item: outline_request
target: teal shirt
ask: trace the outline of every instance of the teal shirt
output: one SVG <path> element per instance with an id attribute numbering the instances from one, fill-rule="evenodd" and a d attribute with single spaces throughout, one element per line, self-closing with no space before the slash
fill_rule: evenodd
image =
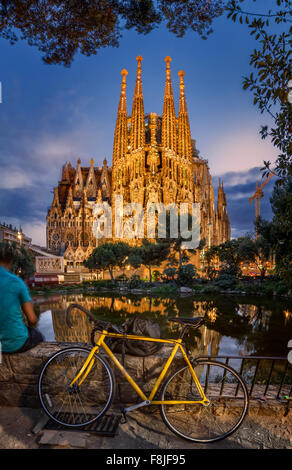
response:
<path id="1" fill-rule="evenodd" d="M 28 337 L 28 330 L 23 320 L 21 310 L 21 306 L 23 303 L 31 301 L 31 298 L 26 285 L 22 279 L 9 272 L 4 268 L 0 266 L 0 340 L 2 348 L 2 352 L 14 352 L 21 348 L 24 344 Z"/>

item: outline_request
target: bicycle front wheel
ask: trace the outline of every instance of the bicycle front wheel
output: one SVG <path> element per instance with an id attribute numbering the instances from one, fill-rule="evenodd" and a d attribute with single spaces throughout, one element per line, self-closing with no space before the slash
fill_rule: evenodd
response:
<path id="1" fill-rule="evenodd" d="M 106 412 L 110 405 L 114 395 L 114 376 L 111 369 L 104 359 L 95 354 L 93 357 L 94 362 L 90 372 L 81 385 L 74 385 L 70 388 L 70 384 L 76 376 L 84 364 L 90 352 L 88 349 L 75 347 L 62 350 L 54 354 L 45 364 L 40 374 L 38 387 L 39 397 L 43 408 L 50 418 L 59 424 L 70 427 L 75 427 L 84 426 L 91 423 L 101 417 Z"/>
<path id="2" fill-rule="evenodd" d="M 209 405 L 186 403 L 180 405 L 179 401 L 200 401 L 200 395 L 192 377 L 188 366 L 182 368 L 175 372 L 166 382 L 162 389 L 161 400 L 176 400 L 178 404 L 161 405 L 160 408 L 162 417 L 166 425 L 176 434 L 181 437 L 194 442 L 208 443 L 217 441 L 225 438 L 237 430 L 246 415 L 248 407 L 248 394 L 246 386 L 239 374 L 229 366 L 215 361 L 208 360 L 196 362 L 193 368 L 208 401 Z"/>

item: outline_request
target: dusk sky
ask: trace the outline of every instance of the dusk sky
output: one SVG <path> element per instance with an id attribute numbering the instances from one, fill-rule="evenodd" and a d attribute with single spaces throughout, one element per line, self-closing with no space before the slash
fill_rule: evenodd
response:
<path id="1" fill-rule="evenodd" d="M 4 38 L 0 42 L 2 101 L 0 105 L 0 221 L 22 226 L 25 233 L 33 238 L 34 243 L 45 245 L 45 227 L 47 207 L 51 204 L 53 187 L 57 185 L 62 165 L 69 160 L 75 165 L 78 157 L 86 167 L 93 156 L 96 166 L 101 166 L 105 156 L 111 165 L 114 128 L 120 91 L 121 76 L 120 71 L 124 68 L 128 69 L 127 86 L 128 113 L 130 114 L 136 73 L 136 55 L 143 55 L 142 72 L 145 112 L 162 113 L 165 78 L 165 56 L 170 54 L 173 86 L 178 111 L 178 71 L 183 69 L 185 73 L 186 92 L 192 135 L 203 158 L 208 159 L 216 194 L 219 176 L 223 178 L 233 236 L 243 235 L 253 230 L 254 206 L 250 206 L 248 199 L 254 192 L 256 181 L 261 179 L 260 168 L 264 159 L 273 160 L 277 154 L 270 141 L 262 141 L 258 132 L 261 125 L 270 123 L 268 115 L 262 115 L 253 104 L 253 97 L 250 91 L 242 91 L 242 77 L 249 73 L 249 57 L 255 46 L 255 42 L 249 35 L 248 27 L 220 17 L 214 23 L 214 32 L 205 42 L 195 33 L 188 33 L 183 39 L 178 39 L 163 26 L 144 37 L 133 32 L 125 32 L 118 49 L 108 48 L 91 57 L 77 56 L 69 69 L 59 65 L 45 65 L 42 61 L 40 52 L 22 40 L 12 47 Z M 269 199 L 274 185 L 271 181 L 264 191 L 265 197 L 261 201 L 262 217 L 271 218 Z M 256 3 L 257 11 L 267 10 L 269 5 L 275 5 L 273 0 L 261 0 Z M 254 2 L 245 1 L 245 9 L 251 4 L 254 11 Z"/>

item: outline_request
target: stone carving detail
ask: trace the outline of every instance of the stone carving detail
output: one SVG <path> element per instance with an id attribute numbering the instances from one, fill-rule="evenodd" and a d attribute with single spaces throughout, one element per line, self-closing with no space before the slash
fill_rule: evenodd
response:
<path id="1" fill-rule="evenodd" d="M 36 272 L 41 274 L 48 273 L 63 273 L 64 271 L 64 258 L 59 256 L 53 257 L 47 258 L 49 257 L 38 257 L 40 256 L 36 257 Z"/>

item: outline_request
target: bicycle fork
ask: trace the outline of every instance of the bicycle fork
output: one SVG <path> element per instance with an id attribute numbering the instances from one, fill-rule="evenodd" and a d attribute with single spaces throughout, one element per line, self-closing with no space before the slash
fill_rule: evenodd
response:
<path id="1" fill-rule="evenodd" d="M 93 366 L 95 361 L 94 354 L 98 352 L 99 350 L 99 346 L 96 346 L 96 347 L 92 349 L 88 357 L 82 367 L 78 373 L 69 385 L 70 390 L 71 389 L 77 386 L 77 387 L 81 385 L 84 381 L 90 372 Z M 76 382 L 81 378 L 81 379 L 77 384 Z"/>

